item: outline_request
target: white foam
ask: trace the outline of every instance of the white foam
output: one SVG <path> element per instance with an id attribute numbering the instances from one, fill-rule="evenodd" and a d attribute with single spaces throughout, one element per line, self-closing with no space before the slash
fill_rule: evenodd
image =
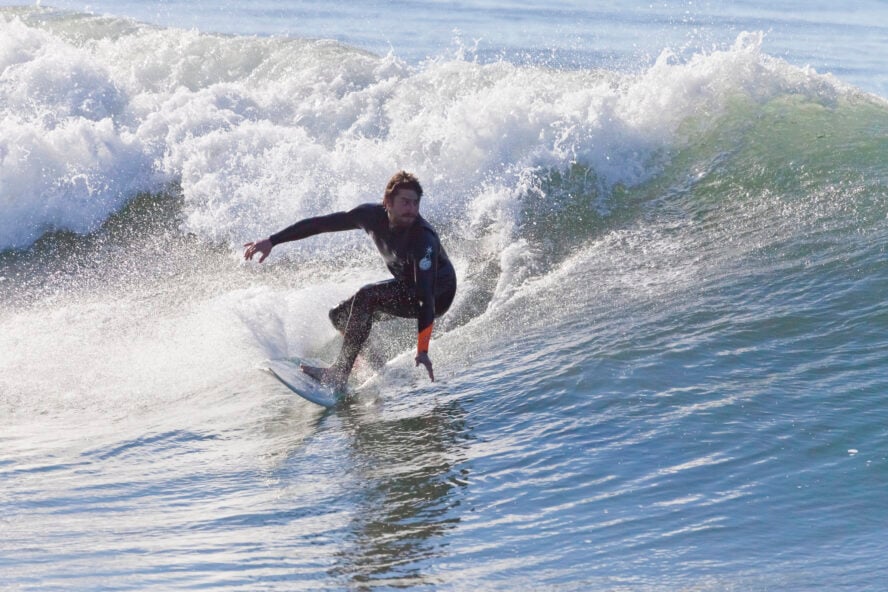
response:
<path id="1" fill-rule="evenodd" d="M 123 117 L 126 101 L 102 66 L 96 64 L 88 52 L 72 47 L 47 33 L 26 27 L 17 20 L 0 24 L 0 194 L 0 249 L 28 246 L 48 230 L 63 229 L 84 233 L 93 230 L 137 192 L 151 187 L 151 169 L 138 138 L 117 121 Z"/>
<path id="2" fill-rule="evenodd" d="M 562 71 L 506 63 L 480 64 L 460 58 L 432 60 L 411 68 L 392 55 L 378 57 L 331 42 L 211 36 L 193 31 L 107 24 L 106 33 L 75 23 L 53 34 L 9 17 L 0 22 L 0 203 L 2 207 L 0 248 L 25 247 L 51 228 L 88 233 L 139 191 L 161 190 L 166 182 L 180 180 L 186 202 L 185 229 L 211 241 L 237 245 L 301 217 L 379 199 L 384 182 L 393 171 L 404 167 L 419 174 L 427 189 L 426 213 L 440 223 L 499 216 L 505 234 L 517 224 L 518 208 L 502 206 L 520 199 L 535 171 L 581 164 L 593 172 L 604 190 L 617 183 L 632 186 L 655 175 L 664 155 L 684 142 L 683 127 L 689 120 L 712 121 L 728 102 L 738 97 L 756 100 L 802 88 L 822 97 L 836 92 L 829 81 L 760 54 L 761 35 L 741 35 L 734 47 L 678 61 L 668 52 L 641 74 L 600 71 Z"/>

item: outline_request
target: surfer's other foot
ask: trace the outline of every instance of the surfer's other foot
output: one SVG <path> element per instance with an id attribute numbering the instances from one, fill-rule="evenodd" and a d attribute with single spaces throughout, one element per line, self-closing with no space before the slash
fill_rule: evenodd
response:
<path id="1" fill-rule="evenodd" d="M 342 390 L 345 385 L 345 380 L 338 371 L 333 368 L 324 368 L 311 366 L 303 364 L 299 368 L 307 375 L 322 384 L 335 390 Z"/>
<path id="2" fill-rule="evenodd" d="M 318 367 L 310 366 L 305 364 L 301 364 L 300 367 L 301 370 L 310 377 L 319 382 L 322 382 L 326 369 Z"/>

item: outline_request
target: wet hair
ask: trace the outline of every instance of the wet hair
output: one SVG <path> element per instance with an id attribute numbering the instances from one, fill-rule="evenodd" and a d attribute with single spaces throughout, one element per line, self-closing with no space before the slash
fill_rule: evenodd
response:
<path id="1" fill-rule="evenodd" d="M 389 181 L 386 186 L 384 194 L 383 203 L 390 203 L 395 193 L 401 189 L 407 189 L 415 191 L 417 196 L 421 198 L 423 194 L 423 190 L 416 176 L 403 170 L 394 174 Z"/>

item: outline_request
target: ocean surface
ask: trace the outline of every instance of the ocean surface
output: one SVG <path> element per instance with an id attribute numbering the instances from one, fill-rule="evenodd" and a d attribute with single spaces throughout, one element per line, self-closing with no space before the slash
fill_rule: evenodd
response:
<path id="1" fill-rule="evenodd" d="M 0 590 L 228 590 L 879 591 L 888 574 L 888 2 L 734 2 L 304 1 L 201 2 L 124 0 L 0 5 Z M 367 237 L 358 232 L 329 234 L 279 246 L 263 265 L 242 260 L 242 245 L 306 217 L 379 200 L 388 176 L 404 167 L 424 183 L 423 214 L 437 227 L 458 271 L 460 292 L 432 338 L 435 384 L 413 365 L 414 323 L 396 320 L 378 323 L 373 338 L 389 360 L 383 371 L 357 368 L 346 403 L 329 411 L 294 396 L 259 369 L 265 360 L 301 356 L 331 360 L 340 344 L 325 312 L 361 286 L 388 273 Z"/>

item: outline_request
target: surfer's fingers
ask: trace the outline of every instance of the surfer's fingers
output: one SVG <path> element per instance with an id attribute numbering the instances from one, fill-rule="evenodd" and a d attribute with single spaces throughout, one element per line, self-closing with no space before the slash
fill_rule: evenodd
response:
<path id="1" fill-rule="evenodd" d="M 434 375 L 432 363 L 430 359 L 427 355 L 417 356 L 415 360 L 417 368 L 421 364 L 425 367 L 428 373 L 430 380 L 434 383 Z"/>

